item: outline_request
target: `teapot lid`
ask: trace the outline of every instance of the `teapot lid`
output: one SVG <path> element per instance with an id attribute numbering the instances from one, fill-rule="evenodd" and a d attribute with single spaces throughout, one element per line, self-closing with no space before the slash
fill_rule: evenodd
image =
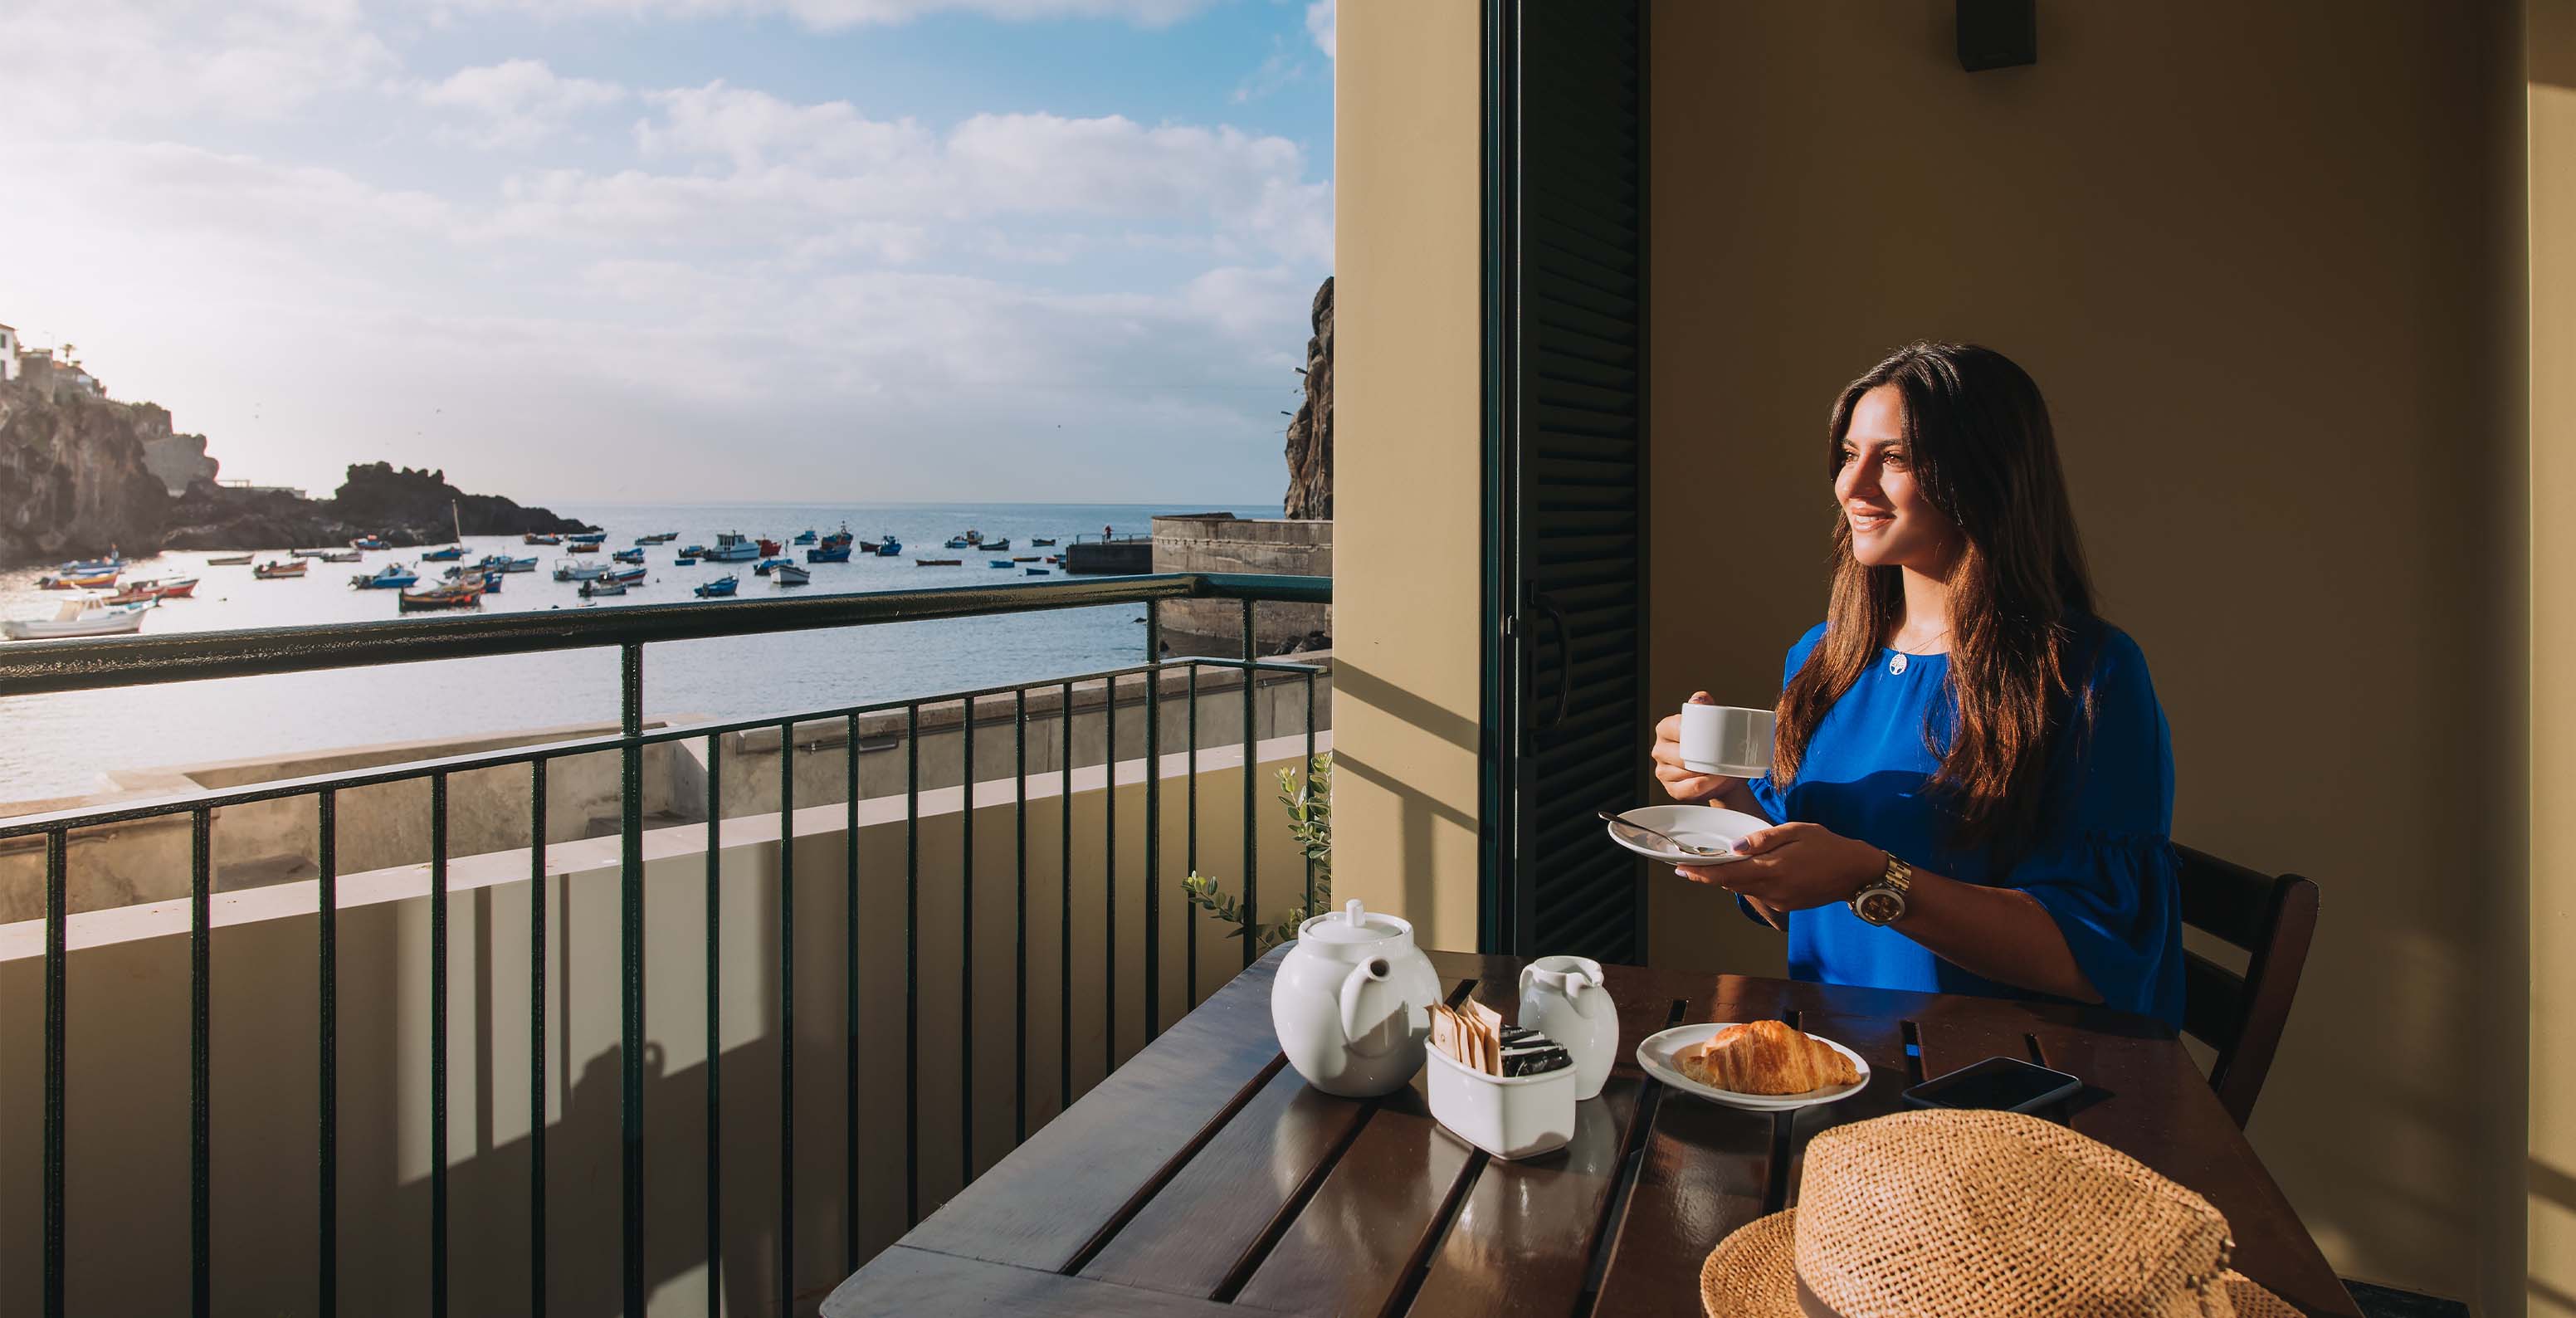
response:
<path id="1" fill-rule="evenodd" d="M 1347 902 L 1343 910 L 1310 918 L 1300 928 L 1300 937 L 1334 945 L 1352 945 L 1376 942 L 1410 932 L 1401 922 L 1383 915 L 1373 917 L 1365 911 L 1361 899 L 1353 898 Z"/>

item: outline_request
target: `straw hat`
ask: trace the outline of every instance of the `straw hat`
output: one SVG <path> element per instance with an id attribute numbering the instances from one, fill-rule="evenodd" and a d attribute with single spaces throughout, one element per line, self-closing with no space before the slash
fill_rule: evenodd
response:
<path id="1" fill-rule="evenodd" d="M 1709 1318 L 2210 1318 L 2298 1318 L 2297 1310 L 2227 1267 L 2233 1244 L 2224 1218 L 2205 1200 L 2106 1145 L 2034 1117 L 2004 1112 L 1924 1110 L 1855 1123 L 1817 1135 L 1807 1149 L 1799 1207 L 1753 1221 L 1730 1235 L 1709 1255 L 1701 1273 L 1702 1300 Z"/>

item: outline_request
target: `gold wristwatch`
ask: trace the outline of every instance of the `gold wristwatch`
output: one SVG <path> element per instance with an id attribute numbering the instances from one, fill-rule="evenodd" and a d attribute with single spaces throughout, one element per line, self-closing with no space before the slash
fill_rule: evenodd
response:
<path id="1" fill-rule="evenodd" d="M 1849 900 L 1849 907 L 1860 920 L 1875 926 L 1888 926 L 1906 914 L 1912 867 L 1888 852 L 1886 856 L 1885 870 L 1880 877 L 1854 894 Z"/>

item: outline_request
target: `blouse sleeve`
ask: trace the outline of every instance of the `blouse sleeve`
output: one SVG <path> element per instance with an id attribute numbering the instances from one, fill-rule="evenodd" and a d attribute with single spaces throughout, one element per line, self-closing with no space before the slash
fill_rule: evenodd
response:
<path id="1" fill-rule="evenodd" d="M 2112 630 L 2105 639 L 2088 679 L 2093 708 L 2089 729 L 2069 727 L 2052 750 L 2046 832 L 1998 883 L 2027 892 L 2049 912 L 2090 984 L 2112 1008 L 2179 1022 L 2182 1008 L 2182 953 L 2177 859 L 2170 838 L 2173 774 L 2168 725 L 2156 698 L 2143 655 L 2126 635 Z"/>

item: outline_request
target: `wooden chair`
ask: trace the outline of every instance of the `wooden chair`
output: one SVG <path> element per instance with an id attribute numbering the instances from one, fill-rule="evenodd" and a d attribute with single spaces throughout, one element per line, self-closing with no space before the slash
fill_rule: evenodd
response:
<path id="1" fill-rule="evenodd" d="M 2196 953 L 2186 952 L 2184 1030 L 2217 1050 L 2210 1081 L 2224 1109 L 2244 1128 L 2275 1054 L 2299 981 L 2315 928 L 2319 904 L 2318 886 L 2297 874 L 2267 875 L 2178 844 L 2183 921 L 2250 953 L 2247 971 L 2241 976 Z"/>

